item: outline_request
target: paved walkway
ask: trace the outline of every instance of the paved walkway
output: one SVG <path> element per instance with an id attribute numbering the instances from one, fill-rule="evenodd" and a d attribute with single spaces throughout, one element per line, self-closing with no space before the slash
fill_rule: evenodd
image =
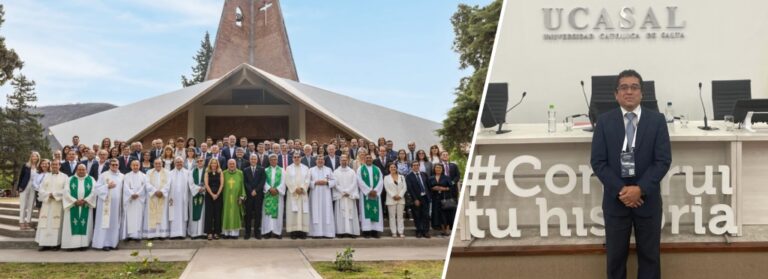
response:
<path id="1" fill-rule="evenodd" d="M 219 248 L 212 248 L 208 249 L 200 249 L 179 278 L 185 279 L 198 278 L 295 278 L 299 279 L 310 278 L 321 278 L 319 274 L 315 271 L 300 249 L 291 248 L 273 249 L 241 249 Z"/>
<path id="2" fill-rule="evenodd" d="M 30 249 L 2 249 L 0 252 L 0 262 L 33 263 L 39 263 L 44 262 L 51 263 L 80 262 L 131 262 L 138 260 L 134 257 L 129 256 L 133 250 L 123 249 L 107 252 L 95 250 L 67 252 L 69 251 L 50 251 L 40 252 Z M 159 261 L 169 262 L 182 261 L 188 261 L 193 258 L 196 249 L 156 249 L 152 251 L 154 257 L 158 257 Z M 148 254 L 146 250 L 139 250 L 142 257 Z"/>
<path id="3" fill-rule="evenodd" d="M 331 248 L 211 248 L 189 249 L 155 249 L 152 254 L 162 261 L 190 261 L 180 278 L 317 278 L 321 278 L 317 272 L 311 266 L 310 262 L 321 261 L 334 261 L 337 252 L 344 251 L 343 247 Z M 124 249 L 107 252 L 92 250 L 81 252 L 52 251 L 41 252 L 31 249 L 2 249 L 0 255 L 0 262 L 20 262 L 24 263 L 43 262 L 53 263 L 72 262 L 127 262 L 136 261 L 136 258 L 130 256 L 132 249 Z M 447 247 L 371 247 L 369 248 L 355 248 L 354 260 L 359 261 L 430 260 L 444 260 Z M 140 250 L 140 255 L 146 255 L 147 250 Z"/>

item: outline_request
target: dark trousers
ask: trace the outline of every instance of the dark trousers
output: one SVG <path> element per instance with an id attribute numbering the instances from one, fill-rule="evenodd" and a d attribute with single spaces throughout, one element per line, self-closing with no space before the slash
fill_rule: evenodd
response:
<path id="1" fill-rule="evenodd" d="M 245 230 L 244 236 L 248 238 L 251 234 L 253 227 L 253 235 L 260 235 L 261 233 L 262 216 L 263 206 L 264 193 L 259 190 L 256 197 L 251 196 L 249 192 L 245 204 L 245 215 L 244 219 L 245 225 L 244 224 Z"/>
<path id="2" fill-rule="evenodd" d="M 416 233 L 426 234 L 429 232 L 430 222 L 430 218 L 429 213 L 430 205 L 429 200 L 424 199 L 420 199 L 420 206 L 413 205 L 412 208 L 413 217 L 416 228 Z"/>
<path id="3" fill-rule="evenodd" d="M 205 216 L 204 229 L 207 234 L 221 234 L 222 214 L 223 200 L 223 196 L 218 199 L 214 201 L 211 195 L 205 195 Z"/>
<path id="4" fill-rule="evenodd" d="M 662 213 L 660 209 L 658 213 L 650 217 L 642 217 L 632 213 L 627 216 L 618 216 L 604 215 L 606 232 L 607 266 L 607 278 L 612 279 L 622 279 L 626 278 L 627 271 L 626 264 L 628 256 L 630 237 L 632 231 L 634 228 L 637 251 L 638 269 L 638 279 L 655 278 L 660 278 L 660 251 L 661 221 Z"/>

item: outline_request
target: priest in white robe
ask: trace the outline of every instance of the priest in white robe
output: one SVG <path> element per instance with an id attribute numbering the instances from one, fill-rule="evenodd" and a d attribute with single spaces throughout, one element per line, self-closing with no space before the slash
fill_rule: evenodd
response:
<path id="1" fill-rule="evenodd" d="M 109 164 L 109 170 L 100 174 L 96 188 L 97 200 L 97 207 L 95 211 L 95 220 L 94 233 L 92 245 L 93 248 L 109 251 L 113 249 L 117 249 L 120 239 L 121 219 L 122 214 L 121 209 L 124 175 L 119 170 L 119 161 L 116 159 L 111 159 L 106 162 Z"/>
<path id="2" fill-rule="evenodd" d="M 38 223 L 35 240 L 39 245 L 41 251 L 51 249 L 57 250 L 61 243 L 61 233 L 63 210 L 62 198 L 64 191 L 69 189 L 68 184 L 69 176 L 60 172 L 61 161 L 57 160 L 53 160 L 50 164 L 51 168 L 51 173 L 46 176 L 38 188 L 38 200 L 42 202 L 42 206 L 39 211 Z"/>
<path id="3" fill-rule="evenodd" d="M 190 183 L 188 185 L 188 196 L 189 200 L 188 205 L 188 218 L 187 233 L 192 239 L 205 237 L 204 224 L 204 199 L 206 190 L 204 185 L 205 165 L 205 161 L 202 156 L 195 159 L 196 161 L 197 167 L 192 169 L 189 173 L 190 175 Z"/>
<path id="4" fill-rule="evenodd" d="M 332 169 L 324 165 L 325 160 L 323 156 L 317 156 L 316 162 L 315 166 L 310 169 L 310 196 L 311 214 L 310 231 L 309 235 L 312 237 L 322 237 L 331 238 L 335 237 L 335 224 L 333 208 L 333 195 L 332 191 L 335 186 L 335 181 Z"/>
<path id="5" fill-rule="evenodd" d="M 379 233 L 383 231 L 383 223 L 381 195 L 380 194 L 383 188 L 383 176 L 381 170 L 376 166 L 372 164 L 372 157 L 370 154 L 365 156 L 365 164 L 359 168 L 357 172 L 358 182 L 358 186 L 361 193 L 360 203 L 361 213 L 360 211 L 361 227 L 364 237 L 368 238 L 372 237 L 379 238 Z"/>
<path id="6" fill-rule="evenodd" d="M 168 199 L 167 203 L 169 236 L 174 239 L 182 239 L 186 237 L 188 214 L 188 193 L 192 179 L 189 173 L 184 167 L 184 160 L 181 156 L 174 159 L 174 168 L 170 173 L 170 177 L 168 193 Z"/>
<path id="7" fill-rule="evenodd" d="M 264 200 L 262 214 L 262 224 L 261 233 L 264 238 L 270 238 L 274 237 L 280 239 L 282 238 L 282 233 L 284 210 L 283 200 L 286 192 L 285 177 L 283 169 L 277 165 L 277 155 L 272 153 L 269 157 L 269 167 L 265 168 L 266 180 L 264 187 Z"/>
<path id="8" fill-rule="evenodd" d="M 333 198 L 335 202 L 334 207 L 335 211 L 336 233 L 341 237 L 347 237 L 354 238 L 360 235 L 360 223 L 358 217 L 357 201 L 360 197 L 357 176 L 355 170 L 350 167 L 347 155 L 342 155 L 340 159 L 340 167 L 335 170 L 333 175 L 335 183 L 333 190 Z"/>
<path id="9" fill-rule="evenodd" d="M 308 192 L 310 181 L 310 173 L 309 168 L 301 163 L 301 157 L 299 152 L 292 153 L 293 163 L 286 168 L 286 179 L 285 183 L 288 190 L 286 200 L 286 229 L 291 235 L 292 239 L 300 238 L 305 239 L 309 230 L 310 216 Z"/>
<path id="10" fill-rule="evenodd" d="M 86 250 L 90 245 L 93 228 L 93 215 L 90 211 L 96 206 L 95 179 L 86 173 L 86 166 L 83 164 L 78 164 L 76 168 L 76 174 L 68 179 L 67 187 L 62 196 L 63 206 L 64 210 L 61 249 L 75 249 Z"/>
<path id="11" fill-rule="evenodd" d="M 142 228 L 142 232 L 143 238 L 148 239 L 167 238 L 169 235 L 168 224 L 168 197 L 170 181 L 170 171 L 164 167 L 163 160 L 156 159 L 154 163 L 154 169 L 147 171 L 147 177 L 148 183 L 145 190 L 147 197 L 144 213 L 144 220 Z"/>
<path id="12" fill-rule="evenodd" d="M 142 229 L 144 214 L 146 199 L 146 189 L 149 183 L 145 174 L 140 171 L 140 165 L 138 160 L 134 160 L 130 164 L 131 171 L 125 174 L 123 182 L 123 195 L 122 199 L 123 203 L 123 233 L 122 235 L 124 239 L 139 241 L 142 237 Z"/>

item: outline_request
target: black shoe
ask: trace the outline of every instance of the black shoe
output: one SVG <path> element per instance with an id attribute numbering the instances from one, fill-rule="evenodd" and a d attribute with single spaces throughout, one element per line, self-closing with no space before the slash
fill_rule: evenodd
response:
<path id="1" fill-rule="evenodd" d="M 90 248 L 88 247 L 83 247 L 79 248 L 79 251 L 86 251 Z"/>
<path id="2" fill-rule="evenodd" d="M 50 247 L 42 246 L 38 248 L 39 253 L 40 252 L 49 250 L 49 248 Z"/>
<path id="3" fill-rule="evenodd" d="M 372 233 L 372 237 L 376 239 L 379 239 L 380 237 L 379 232 L 375 231 L 373 232 Z"/>
<path id="4" fill-rule="evenodd" d="M 111 247 L 111 250 L 119 250 L 118 247 Z"/>
<path id="5" fill-rule="evenodd" d="M 272 234 L 265 234 L 261 236 L 265 239 L 270 239 L 272 238 Z"/>
<path id="6" fill-rule="evenodd" d="M 423 234 L 424 238 L 428 238 L 427 239 L 431 238 L 431 234 L 427 233 L 425 233 Z"/>
<path id="7" fill-rule="evenodd" d="M 100 250 L 107 252 L 111 251 L 110 250 L 110 248 L 108 247 L 104 247 Z"/>
<path id="8" fill-rule="evenodd" d="M 280 235 L 274 234 L 274 237 L 278 239 L 282 239 L 282 235 Z"/>
<path id="9" fill-rule="evenodd" d="M 422 238 L 422 234 L 421 233 L 417 233 L 416 236 L 416 238 Z"/>
<path id="10" fill-rule="evenodd" d="M 255 234 L 255 239 L 260 240 L 262 239 L 262 236 L 259 234 Z"/>
<path id="11" fill-rule="evenodd" d="M 363 232 L 363 237 L 367 239 L 369 239 L 371 236 L 370 232 Z"/>
<path id="12" fill-rule="evenodd" d="M 299 235 L 300 239 L 306 239 L 307 238 L 307 234 L 305 233 L 301 233 L 300 237 Z"/>
<path id="13" fill-rule="evenodd" d="M 53 251 L 58 251 L 60 250 L 60 246 L 56 246 L 49 249 Z"/>
<path id="14" fill-rule="evenodd" d="M 249 240 L 251 238 L 250 235 L 245 235 L 244 238 L 245 240 Z"/>
<path id="15" fill-rule="evenodd" d="M 298 239 L 297 238 L 296 234 L 292 233 L 290 234 L 290 238 L 296 240 L 294 239 Z"/>

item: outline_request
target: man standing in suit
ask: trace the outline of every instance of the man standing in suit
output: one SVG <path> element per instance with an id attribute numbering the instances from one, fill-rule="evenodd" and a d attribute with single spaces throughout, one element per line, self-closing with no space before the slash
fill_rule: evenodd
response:
<path id="1" fill-rule="evenodd" d="M 162 140 L 158 139 L 156 139 L 152 141 L 153 148 L 151 149 L 150 156 L 150 161 L 154 163 L 155 159 L 160 158 L 162 154 L 163 150 L 163 144 Z"/>
<path id="2" fill-rule="evenodd" d="M 78 163 L 76 160 L 76 153 L 74 150 L 70 150 L 66 155 L 66 160 L 61 166 L 61 170 L 60 172 L 65 174 L 69 177 L 74 175 Z"/>
<path id="3" fill-rule="evenodd" d="M 246 192 L 245 211 L 245 230 L 244 237 L 246 240 L 250 238 L 252 232 L 257 239 L 261 239 L 261 233 L 262 213 L 264 193 L 264 186 L 266 179 L 265 170 L 259 162 L 256 154 L 251 154 L 249 161 L 249 166 L 243 169 L 244 175 L 244 184 Z M 252 221 L 254 225 L 252 227 Z"/>
<path id="4" fill-rule="evenodd" d="M 336 148 L 334 144 L 330 144 L 327 148 L 328 153 L 326 157 L 325 158 L 325 166 L 329 167 L 332 171 L 334 171 L 339 167 L 340 163 L 340 158 L 336 153 Z"/>
<path id="5" fill-rule="evenodd" d="M 444 167 L 444 174 L 449 177 L 453 184 L 458 186 L 460 178 L 460 170 L 456 164 L 449 161 L 450 155 L 448 151 L 442 151 L 440 154 L 440 160 Z"/>
<path id="6" fill-rule="evenodd" d="M 312 155 L 312 146 L 308 144 L 303 146 L 303 152 L 301 162 L 303 164 L 309 168 L 315 167 L 316 163 L 316 159 Z"/>
<path id="7" fill-rule="evenodd" d="M 98 151 L 98 160 L 91 169 L 89 173 L 89 175 L 98 180 L 99 175 L 104 172 L 109 170 L 110 166 L 110 162 L 108 160 L 108 152 L 103 149 Z"/>
<path id="8" fill-rule="evenodd" d="M 416 145 L 414 141 L 410 141 L 407 145 L 408 149 L 407 154 L 407 160 L 410 162 L 416 161 L 416 154 L 417 150 L 416 149 Z"/>
<path id="9" fill-rule="evenodd" d="M 591 159 L 592 168 L 603 185 L 603 200 L 602 205 L 605 222 L 607 258 L 607 278 L 626 278 L 626 262 L 628 254 L 630 237 L 633 227 L 637 247 L 638 269 L 638 278 L 660 278 L 660 255 L 659 251 L 661 231 L 662 205 L 660 190 L 660 180 L 666 175 L 671 163 L 670 141 L 665 118 L 661 113 L 640 107 L 642 96 L 642 77 L 633 70 L 625 70 L 618 75 L 615 97 L 620 106 L 599 116 L 593 137 Z"/>
<path id="10" fill-rule="evenodd" d="M 379 154 L 378 158 L 373 161 L 373 165 L 375 165 L 381 169 L 383 177 L 389 175 L 389 171 L 387 165 L 388 164 L 392 162 L 394 162 L 388 158 L 387 154 L 387 150 L 385 146 L 380 146 L 379 149 Z"/>
<path id="11" fill-rule="evenodd" d="M 213 145 L 213 147 L 211 147 L 211 155 L 206 159 L 205 163 L 206 169 L 208 165 L 210 160 L 218 160 L 221 166 L 222 165 L 227 161 L 220 151 L 219 153 L 219 149 L 218 145 Z"/>
<path id="12" fill-rule="evenodd" d="M 416 237 L 419 238 L 423 237 L 430 238 L 429 229 L 429 214 L 431 198 L 427 183 L 429 181 L 426 175 L 419 170 L 421 164 L 417 161 L 411 162 L 412 172 L 407 175 L 406 178 L 407 191 L 413 199 L 412 209 L 414 221 L 416 228 Z"/>
<path id="13" fill-rule="evenodd" d="M 124 146 L 123 149 L 123 154 L 117 158 L 119 162 L 119 171 L 123 174 L 125 174 L 131 171 L 130 162 L 137 159 L 129 154 L 132 152 L 129 146 Z"/>

